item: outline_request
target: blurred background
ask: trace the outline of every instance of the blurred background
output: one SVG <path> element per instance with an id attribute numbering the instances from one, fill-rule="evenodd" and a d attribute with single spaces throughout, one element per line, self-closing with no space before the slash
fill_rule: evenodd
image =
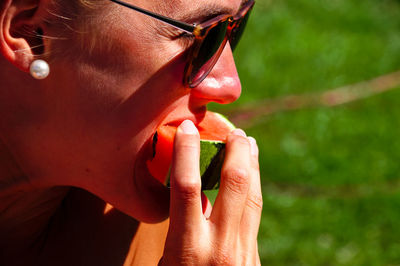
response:
<path id="1" fill-rule="evenodd" d="M 400 265 L 400 71 L 400 39 L 400 0 L 257 0 L 245 34 L 235 53 L 238 70 L 242 81 L 243 91 L 240 100 L 229 106 L 214 106 L 210 108 L 225 114 L 237 124 L 257 139 L 259 144 L 264 206 L 259 235 L 259 250 L 263 265 Z"/>

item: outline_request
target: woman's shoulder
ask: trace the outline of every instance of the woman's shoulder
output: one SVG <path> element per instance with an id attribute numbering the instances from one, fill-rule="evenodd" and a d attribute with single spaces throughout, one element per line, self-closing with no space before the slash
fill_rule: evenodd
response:
<path id="1" fill-rule="evenodd" d="M 157 265 L 163 253 L 164 247 L 169 225 L 169 220 L 156 224 L 149 224 L 141 223 L 139 226 L 134 238 L 132 239 L 132 243 L 126 260 L 124 265 Z"/>

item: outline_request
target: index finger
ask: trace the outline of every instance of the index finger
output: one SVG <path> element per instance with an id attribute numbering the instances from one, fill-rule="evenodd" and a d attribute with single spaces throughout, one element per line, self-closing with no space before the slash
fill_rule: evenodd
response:
<path id="1" fill-rule="evenodd" d="M 178 127 L 175 137 L 171 173 L 171 189 L 170 216 L 171 226 L 179 226 L 180 232 L 189 230 L 194 227 L 197 227 L 203 216 L 202 212 L 201 193 L 201 180 L 199 167 L 200 147 L 200 136 L 192 121 L 186 120 Z"/>

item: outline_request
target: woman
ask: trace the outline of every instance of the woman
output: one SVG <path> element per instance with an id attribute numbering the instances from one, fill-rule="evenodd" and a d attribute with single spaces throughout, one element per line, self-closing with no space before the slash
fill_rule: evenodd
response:
<path id="1" fill-rule="evenodd" d="M 242 27 L 230 27 L 246 18 L 254 1 L 227 0 L 194 2 L 187 0 L 127 0 L 123 2 L 105 0 L 1 0 L 0 5 L 1 88 L 0 99 L 1 142 L 0 155 L 0 251 L 1 265 L 129 265 L 187 265 L 259 265 L 256 241 L 262 206 L 258 166 L 258 150 L 255 141 L 240 130 L 234 130 L 227 138 L 226 157 L 221 175 L 221 187 L 213 209 L 208 203 L 206 214 L 202 214 L 202 198 L 198 166 L 199 136 L 195 125 L 203 118 L 208 102 L 229 103 L 239 98 L 241 89 L 229 42 L 224 47 L 225 28 L 233 36 L 240 35 Z M 150 176 L 144 162 L 151 157 L 150 139 L 159 126 L 168 123 L 180 123 L 175 139 L 170 191 Z M 193 35 L 202 33 L 195 25 L 205 22 L 216 27 L 205 38 L 202 47 Z M 233 23 L 223 15 L 235 15 Z M 192 47 L 200 47 L 196 56 Z"/>

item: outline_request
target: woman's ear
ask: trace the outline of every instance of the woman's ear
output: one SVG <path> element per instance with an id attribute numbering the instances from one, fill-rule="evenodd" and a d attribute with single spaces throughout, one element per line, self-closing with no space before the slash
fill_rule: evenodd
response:
<path id="1" fill-rule="evenodd" d="M 40 0 L 4 0 L 0 2 L 0 53 L 9 61 L 23 71 L 29 72 L 29 67 L 34 58 L 34 55 L 43 51 L 43 47 L 42 30 L 35 20 L 35 15 L 39 7 Z"/>

